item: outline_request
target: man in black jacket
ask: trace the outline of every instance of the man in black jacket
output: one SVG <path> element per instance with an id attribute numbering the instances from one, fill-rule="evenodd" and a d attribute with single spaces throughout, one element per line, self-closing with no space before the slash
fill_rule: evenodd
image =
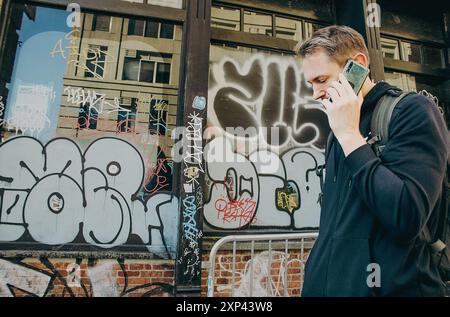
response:
<path id="1" fill-rule="evenodd" d="M 306 266 L 303 296 L 441 296 L 445 293 L 437 269 L 431 261 L 429 247 L 419 236 L 426 222 L 432 232 L 436 230 L 436 214 L 432 212 L 439 199 L 448 157 L 449 137 L 447 128 L 440 112 L 426 97 L 416 94 L 407 95 L 395 108 L 389 128 L 389 141 L 381 157 L 377 157 L 367 140 L 369 139 L 371 115 L 378 100 L 393 87 L 384 82 L 375 84 L 368 76 L 358 97 L 342 73 L 345 62 L 350 58 L 365 66 L 369 67 L 369 55 L 362 36 L 353 29 L 343 26 L 331 26 L 316 31 L 312 38 L 300 44 L 298 52 L 301 57 L 305 78 L 313 86 L 314 98 L 321 100 L 326 110 L 331 128 L 335 138 L 327 158 L 319 236 L 311 252 Z"/>

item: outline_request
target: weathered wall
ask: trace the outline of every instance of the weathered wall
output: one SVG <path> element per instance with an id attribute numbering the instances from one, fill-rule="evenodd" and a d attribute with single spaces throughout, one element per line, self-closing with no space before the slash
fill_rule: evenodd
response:
<path id="1" fill-rule="evenodd" d="M 38 258 L 24 258 L 17 257 L 0 257 L 0 297 L 19 297 L 23 296 L 54 297 L 120 297 L 173 296 L 174 272 L 174 261 L 126 260 L 122 259 L 112 260 L 97 260 L 81 258 L 67 259 L 62 259 L 42 257 Z"/>

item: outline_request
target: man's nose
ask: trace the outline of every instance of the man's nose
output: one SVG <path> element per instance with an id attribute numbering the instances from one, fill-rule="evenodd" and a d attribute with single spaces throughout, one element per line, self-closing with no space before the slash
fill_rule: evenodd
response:
<path id="1" fill-rule="evenodd" d="M 324 89 L 320 88 L 313 88 L 313 99 L 315 100 L 324 99 L 326 97 L 326 93 Z"/>

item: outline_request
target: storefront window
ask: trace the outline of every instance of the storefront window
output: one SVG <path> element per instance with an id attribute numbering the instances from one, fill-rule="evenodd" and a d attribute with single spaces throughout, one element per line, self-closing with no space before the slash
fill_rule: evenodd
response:
<path id="1" fill-rule="evenodd" d="M 22 236 L 25 218 L 30 231 L 24 242 L 38 243 L 44 246 L 77 243 L 89 248 L 93 245 L 102 248 L 138 246 L 143 251 L 159 252 L 166 258 L 170 252 L 174 257 L 178 220 L 177 201 L 164 191 L 172 189 L 172 142 L 171 133 L 176 123 L 182 35 L 182 26 L 169 21 L 143 20 L 130 17 L 82 12 L 78 26 L 68 18 L 71 13 L 65 10 L 36 6 L 35 16 L 31 18 L 23 13 L 18 34 L 17 48 L 11 80 L 6 84 L 7 95 L 2 98 L 5 116 L 1 126 L 2 144 L 0 175 L 24 180 L 24 172 L 34 176 L 27 185 L 0 184 L 1 192 L 7 187 L 12 198 L 17 190 L 21 200 L 15 203 L 2 195 L 0 207 L 0 223 L 16 223 L 15 228 L 22 228 L 22 233 L 10 235 L 2 231 L 0 242 L 15 241 Z M 52 191 L 58 194 L 44 203 L 22 189 L 35 187 L 42 191 L 47 178 L 52 176 L 54 172 L 60 179 L 49 181 L 46 186 L 56 186 Z M 23 156 L 23 169 L 16 174 L 5 169 L 7 162 L 12 162 L 8 155 L 16 157 Z M 24 202 L 28 195 L 28 206 L 33 205 L 32 214 L 24 215 Z M 163 224 L 172 228 L 170 234 L 159 231 Z M 157 204 L 165 214 L 160 218 L 155 213 Z M 39 210 L 45 211 L 48 206 L 50 210 L 42 215 L 47 220 L 39 220 Z M 9 147 L 17 143 L 17 148 L 8 150 L 2 146 L 6 143 Z M 78 231 L 82 222 L 85 230 Z M 35 197 L 45 197 L 44 192 Z M 49 220 L 53 216 L 61 218 Z M 33 219 L 41 222 L 34 224 Z"/>

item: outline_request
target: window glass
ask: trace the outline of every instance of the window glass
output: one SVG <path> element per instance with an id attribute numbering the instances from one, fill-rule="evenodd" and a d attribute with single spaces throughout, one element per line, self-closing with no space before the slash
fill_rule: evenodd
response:
<path id="1" fill-rule="evenodd" d="M 168 84 L 170 81 L 170 73 L 171 65 L 168 63 L 158 63 L 157 66 L 156 81 L 157 83 L 161 83 Z"/>
<path id="2" fill-rule="evenodd" d="M 422 49 L 423 58 L 423 62 L 424 64 L 432 67 L 441 68 L 442 66 L 443 53 L 442 49 L 427 46 L 423 46 Z"/>
<path id="3" fill-rule="evenodd" d="M 160 32 L 160 38 L 171 39 L 173 39 L 174 25 L 169 23 L 161 23 Z"/>
<path id="4" fill-rule="evenodd" d="M 147 37 L 158 38 L 159 31 L 159 27 L 160 23 L 152 21 L 147 21 L 146 30 L 145 36 Z"/>
<path id="5" fill-rule="evenodd" d="M 144 34 L 145 22 L 146 21 L 140 20 L 130 19 L 129 22 L 128 35 L 138 35 L 142 36 Z"/>
<path id="6" fill-rule="evenodd" d="M 172 149 L 174 145 L 171 135 L 176 123 L 178 101 L 181 51 L 183 32 L 182 26 L 168 21 L 154 23 L 133 17 L 82 11 L 79 25 L 69 18 L 71 11 L 36 5 L 34 17 L 21 12 L 17 17 L 17 38 L 7 37 L 13 44 L 11 70 L 8 65 L 1 65 L 1 87 L 6 87 L 0 96 L 1 112 L 5 114 L 0 124 L 0 168 L 14 165 L 19 167 L 0 170 L 0 175 L 25 180 L 27 184 L 7 184 L 0 181 L 0 191 L 8 190 L 6 201 L 0 194 L 0 223 L 15 223 L 14 228 L 29 228 L 31 234 L 17 235 L 1 230 L 0 244 L 20 241 L 21 245 L 31 244 L 47 250 L 57 245 L 59 250 L 68 250 L 75 244 L 84 250 L 132 249 L 138 252 L 153 252 L 164 258 L 175 257 L 177 228 L 173 230 L 173 236 L 161 236 L 158 223 L 165 220 L 164 226 L 175 228 L 178 224 L 178 209 L 174 200 L 161 207 L 161 221 L 154 212 L 157 208 L 152 199 L 160 203 L 167 200 L 164 191 L 172 189 Z M 26 219 L 44 219 L 39 226 L 32 223 L 23 223 L 24 202 L 39 196 L 43 199 L 33 203 L 33 214 L 27 214 Z M 47 199 L 47 191 L 53 184 L 57 184 L 50 194 L 61 191 L 64 201 L 59 195 Z M 130 227 L 146 223 L 157 226 L 151 231 L 143 225 L 142 230 Z M 37 196 L 22 188 L 42 190 Z M 20 168 L 19 161 L 25 161 L 29 169 Z M 154 100 L 164 100 L 164 106 L 157 106 Z M 29 170 L 36 175 L 28 180 Z M 21 197 L 13 206 L 16 195 Z"/>
<path id="7" fill-rule="evenodd" d="M 94 15 L 93 26 L 93 31 L 99 31 L 110 32 L 111 18 L 111 16 L 99 15 Z"/>

